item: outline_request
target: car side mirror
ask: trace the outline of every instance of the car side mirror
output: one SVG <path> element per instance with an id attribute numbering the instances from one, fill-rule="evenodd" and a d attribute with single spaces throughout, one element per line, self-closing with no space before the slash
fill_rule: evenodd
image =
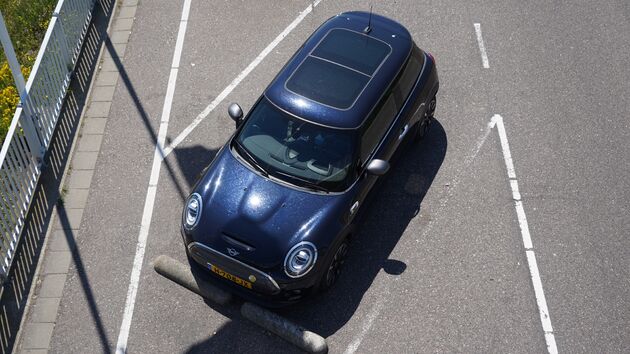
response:
<path id="1" fill-rule="evenodd" d="M 229 116 L 235 121 L 237 127 L 242 123 L 243 113 L 243 112 L 240 106 L 236 103 L 231 103 L 228 109 Z"/>
<path id="2" fill-rule="evenodd" d="M 388 162 L 384 160 L 376 159 L 374 159 L 368 164 L 367 169 L 368 173 L 373 174 L 371 175 L 381 176 L 387 173 L 387 170 L 388 172 L 390 166 Z"/>

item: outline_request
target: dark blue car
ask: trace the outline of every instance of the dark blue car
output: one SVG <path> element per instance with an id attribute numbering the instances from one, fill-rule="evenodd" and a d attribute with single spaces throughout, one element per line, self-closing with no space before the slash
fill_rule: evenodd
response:
<path id="1" fill-rule="evenodd" d="M 245 298 L 270 306 L 294 302 L 311 293 L 328 289 L 337 279 L 355 227 L 355 218 L 379 176 L 387 172 L 390 158 L 405 138 L 423 138 L 433 118 L 439 84 L 434 58 L 416 46 L 409 32 L 397 22 L 378 15 L 360 12 L 338 14 L 320 26 L 286 64 L 245 117 L 238 105 L 232 104 L 229 109 L 230 116 L 236 121 L 236 132 L 219 152 L 197 183 L 184 208 L 182 232 L 191 264 L 208 271 L 206 276 Z"/>

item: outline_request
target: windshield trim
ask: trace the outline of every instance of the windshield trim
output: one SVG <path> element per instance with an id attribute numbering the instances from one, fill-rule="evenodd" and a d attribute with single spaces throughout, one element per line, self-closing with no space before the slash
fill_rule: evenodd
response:
<path id="1" fill-rule="evenodd" d="M 312 194 L 321 195 L 337 195 L 346 193 L 358 181 L 358 177 L 350 187 L 342 191 L 326 191 L 328 192 L 321 191 L 311 188 L 306 187 L 296 184 L 290 182 L 276 177 L 271 174 L 275 172 L 274 171 L 266 176 L 256 169 L 251 166 L 244 157 L 242 157 L 235 147 L 236 144 L 234 140 L 236 139 L 236 133 L 229 142 L 230 148 L 229 150 L 233 157 L 246 168 L 260 177 L 271 181 L 277 184 L 288 187 L 295 190 Z"/>
<path id="2" fill-rule="evenodd" d="M 264 178 L 275 181 L 302 191 L 318 194 L 343 194 L 353 187 L 359 179 L 358 169 L 351 167 L 356 165 L 357 156 L 357 151 L 353 149 L 353 155 L 350 161 L 355 161 L 348 167 L 347 176 L 340 184 L 347 185 L 343 190 L 332 189 L 320 184 L 316 181 L 310 181 L 299 176 L 294 176 L 288 172 L 283 171 L 261 160 L 248 149 L 239 139 L 242 133 L 244 127 L 254 109 L 264 100 L 281 113 L 306 123 L 311 124 L 329 129 L 341 131 L 346 131 L 351 129 L 331 127 L 307 120 L 285 111 L 279 107 L 263 94 L 255 103 L 229 141 L 231 153 L 244 165 L 249 169 Z M 244 149 L 246 152 L 240 152 L 239 149 Z M 250 155 L 245 158 L 244 154 Z M 250 158 L 255 161 L 249 161 Z"/>

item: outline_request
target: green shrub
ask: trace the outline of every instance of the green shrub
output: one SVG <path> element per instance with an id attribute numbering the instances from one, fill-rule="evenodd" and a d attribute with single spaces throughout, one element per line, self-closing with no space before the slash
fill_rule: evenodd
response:
<path id="1" fill-rule="evenodd" d="M 57 0 L 0 0 L 0 9 L 3 15 L 17 55 L 20 62 L 25 80 L 27 79 L 50 20 Z M 0 145 L 3 141 L 12 120 L 16 105 L 19 101 L 18 93 L 13 83 L 13 79 L 3 51 L 1 51 L 0 60 Z"/>

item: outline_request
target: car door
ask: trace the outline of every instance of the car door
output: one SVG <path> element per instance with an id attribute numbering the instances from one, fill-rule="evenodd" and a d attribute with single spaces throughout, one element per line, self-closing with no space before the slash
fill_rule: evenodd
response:
<path id="1" fill-rule="evenodd" d="M 420 94 L 421 89 L 418 82 L 424 60 L 424 56 L 418 47 L 414 45 L 414 48 L 401 74 L 393 88 L 393 91 L 396 98 L 397 108 L 399 112 L 399 116 L 397 119 L 395 128 L 398 133 L 397 139 L 393 142 L 398 146 L 403 141 L 412 130 L 413 126 L 419 119 L 418 115 L 423 114 L 425 103 Z"/>
<path id="2" fill-rule="evenodd" d="M 365 122 L 362 131 L 360 141 L 360 149 L 358 166 L 360 170 L 357 188 L 356 197 L 352 202 L 350 208 L 350 212 L 352 219 L 362 205 L 378 178 L 379 177 L 368 173 L 367 168 L 368 163 L 373 159 L 379 159 L 388 160 L 393 153 L 395 148 L 392 144 L 388 143 L 392 134 L 393 124 L 397 112 L 396 107 L 395 96 L 391 90 L 382 100 L 370 119 Z"/>

